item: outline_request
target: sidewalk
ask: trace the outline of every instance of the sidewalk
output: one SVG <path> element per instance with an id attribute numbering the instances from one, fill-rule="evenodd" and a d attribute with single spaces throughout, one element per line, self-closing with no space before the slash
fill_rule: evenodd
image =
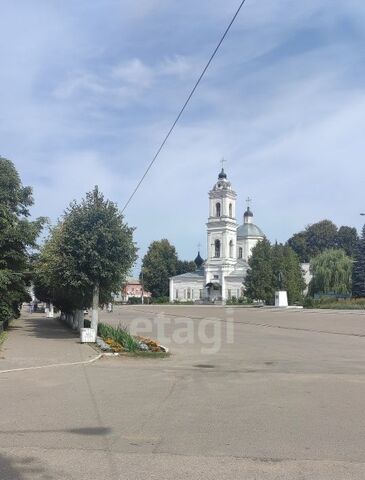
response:
<path id="1" fill-rule="evenodd" d="M 46 318 L 45 314 L 31 314 L 23 312 L 20 318 L 13 321 L 9 328 L 7 338 L 0 348 L 0 370 L 12 369 L 63 363 L 86 361 L 95 357 L 97 353 L 93 348 L 86 344 L 81 344 L 78 335 L 72 331 L 57 318 Z"/>

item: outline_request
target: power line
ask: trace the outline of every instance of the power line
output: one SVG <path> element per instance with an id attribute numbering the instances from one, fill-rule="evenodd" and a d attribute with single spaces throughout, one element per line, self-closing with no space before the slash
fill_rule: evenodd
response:
<path id="1" fill-rule="evenodd" d="M 239 6 L 225 31 L 216 47 L 210 57 L 206 65 L 195 84 L 190 93 L 187 99 L 183 105 L 171 127 L 162 142 L 155 155 L 149 164 L 146 170 L 122 209 L 122 214 L 127 207 L 138 190 L 143 181 L 159 155 L 179 120 L 205 74 L 224 40 L 237 17 L 246 0 L 242 0 Z"/>

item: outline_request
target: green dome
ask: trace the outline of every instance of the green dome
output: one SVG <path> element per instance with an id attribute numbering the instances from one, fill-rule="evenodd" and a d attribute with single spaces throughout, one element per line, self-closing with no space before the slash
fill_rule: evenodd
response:
<path id="1" fill-rule="evenodd" d="M 252 223 L 247 223 L 240 226 L 237 231 L 237 236 L 238 238 L 251 237 L 259 237 L 263 238 L 264 234 L 261 229 L 254 224 Z"/>

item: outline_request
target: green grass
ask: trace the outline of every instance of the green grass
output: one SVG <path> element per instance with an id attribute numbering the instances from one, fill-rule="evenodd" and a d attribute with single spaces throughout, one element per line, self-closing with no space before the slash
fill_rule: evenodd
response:
<path id="1" fill-rule="evenodd" d="M 120 324 L 116 327 L 103 323 L 99 323 L 98 328 L 98 335 L 102 337 L 104 340 L 111 339 L 118 343 L 122 346 L 125 351 L 129 352 L 133 352 L 140 351 L 140 347 L 139 343 L 137 339 L 131 335 L 127 327 Z"/>
<path id="2" fill-rule="evenodd" d="M 2 345 L 6 339 L 8 335 L 6 331 L 5 331 L 1 333 L 0 336 L 0 349 Z"/>

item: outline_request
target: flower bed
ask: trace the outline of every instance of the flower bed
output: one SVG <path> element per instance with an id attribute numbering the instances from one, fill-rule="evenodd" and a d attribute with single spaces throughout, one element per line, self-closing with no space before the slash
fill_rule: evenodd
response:
<path id="1" fill-rule="evenodd" d="M 167 353 L 167 349 L 151 339 L 144 337 L 136 337 L 131 334 L 126 326 L 120 325 L 116 327 L 103 323 L 99 323 L 98 328 L 98 334 L 113 351 L 119 353 L 124 352 L 135 353 L 140 352 L 163 353 Z"/>

